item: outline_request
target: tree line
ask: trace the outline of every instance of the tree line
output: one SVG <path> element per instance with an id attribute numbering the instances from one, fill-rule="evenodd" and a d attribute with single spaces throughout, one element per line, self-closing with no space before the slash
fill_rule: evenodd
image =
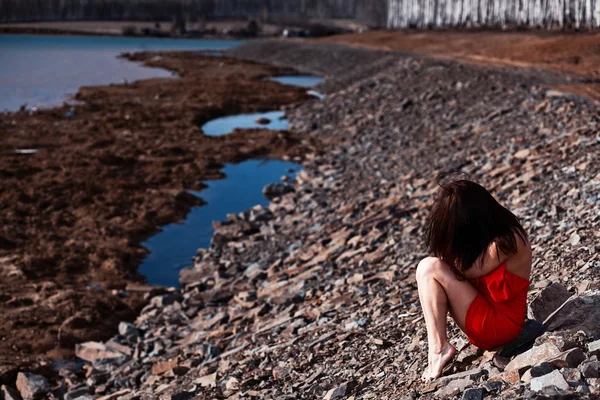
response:
<path id="1" fill-rule="evenodd" d="M 389 0 L 388 23 L 388 28 L 401 28 L 412 27 L 416 28 L 454 26 L 471 26 L 524 27 L 554 29 L 569 29 L 592 28 L 600 27 L 600 0 Z"/>
<path id="2" fill-rule="evenodd" d="M 387 21 L 387 0 L 0 0 L 0 22 L 56 21 L 75 20 L 148 21 L 166 21 L 175 17 L 187 20 L 204 20 L 229 18 L 244 19 L 266 17 L 274 22 L 278 19 L 342 18 L 359 20 L 374 26 L 384 26 Z"/>

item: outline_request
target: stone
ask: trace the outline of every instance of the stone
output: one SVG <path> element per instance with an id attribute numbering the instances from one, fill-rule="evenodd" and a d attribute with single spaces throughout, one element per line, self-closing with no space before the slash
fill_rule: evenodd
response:
<path id="1" fill-rule="evenodd" d="M 64 400 L 81 400 L 86 397 L 90 395 L 90 391 L 88 387 L 83 387 L 78 389 L 70 391 L 64 395 Z"/>
<path id="2" fill-rule="evenodd" d="M 21 396 L 24 400 L 28 400 L 37 399 L 42 397 L 51 390 L 48 380 L 44 377 L 36 374 L 19 372 L 17 376 L 16 386 Z"/>
<path id="3" fill-rule="evenodd" d="M 561 368 L 560 371 L 564 378 L 571 384 L 572 382 L 574 383 L 578 382 L 582 380 L 582 375 L 580 371 L 578 369 L 574 368 Z"/>
<path id="4" fill-rule="evenodd" d="M 575 368 L 579 366 L 586 358 L 586 356 L 582 349 L 578 347 L 576 347 L 563 352 L 549 359 L 548 362 L 552 364 L 556 368 L 561 368 L 568 367 Z"/>
<path id="5" fill-rule="evenodd" d="M 120 335 L 125 337 L 134 339 L 139 337 L 140 336 L 140 332 L 138 328 L 134 325 L 128 322 L 123 321 L 119 323 L 118 330 Z"/>
<path id="6" fill-rule="evenodd" d="M 539 377 L 550 373 L 555 370 L 555 367 L 551 364 L 547 362 L 543 362 L 531 368 L 530 373 L 532 378 Z"/>
<path id="7" fill-rule="evenodd" d="M 595 355 L 600 356 L 600 340 L 597 340 L 593 342 L 587 344 L 588 351 L 591 355 Z"/>
<path id="8" fill-rule="evenodd" d="M 532 369 L 528 369 L 528 370 L 524 372 L 521 376 L 520 381 L 526 383 L 526 384 L 530 383 L 530 382 L 532 378 Z"/>
<path id="9" fill-rule="evenodd" d="M 464 391 L 467 387 L 471 386 L 474 382 L 470 379 L 466 378 L 454 380 L 443 386 L 436 392 L 435 391 L 434 397 L 439 398 L 446 399 L 455 396 Z"/>
<path id="10" fill-rule="evenodd" d="M 294 188 L 290 185 L 282 183 L 272 183 L 265 186 L 262 191 L 263 196 L 268 200 L 271 201 L 278 197 L 280 197 L 288 193 L 294 192 Z"/>
<path id="11" fill-rule="evenodd" d="M 568 302 L 548 323 L 548 331 L 554 331 L 569 332 L 573 333 L 581 331 L 590 337 L 596 337 L 600 336 L 600 292 L 587 292 Z"/>
<path id="12" fill-rule="evenodd" d="M 234 377 L 232 377 L 227 381 L 226 385 L 226 389 L 232 391 L 238 391 L 240 388 L 240 383 L 238 379 Z"/>
<path id="13" fill-rule="evenodd" d="M 502 381 L 487 381 L 482 384 L 482 386 L 487 393 L 493 393 L 497 392 L 501 390 L 503 385 Z"/>
<path id="14" fill-rule="evenodd" d="M 484 395 L 484 389 L 482 388 L 472 388 L 468 389 L 463 393 L 462 400 L 482 400 Z"/>
<path id="15" fill-rule="evenodd" d="M 568 299 L 571 297 L 571 294 L 564 285 L 557 283 L 552 283 L 552 284 L 543 289 L 529 304 L 528 309 L 528 318 L 542 322 L 557 309 Z"/>
<path id="16" fill-rule="evenodd" d="M 451 381 L 459 379 L 468 378 L 472 380 L 475 380 L 482 376 L 482 368 L 475 368 L 473 369 L 445 376 L 441 376 L 438 380 L 443 384 L 445 384 Z"/>
<path id="17" fill-rule="evenodd" d="M 488 379 L 488 382 L 502 382 L 506 383 L 510 385 L 513 385 L 519 382 L 521 377 L 518 370 L 513 370 L 509 371 L 505 371 L 499 374 L 497 374 L 493 376 Z"/>
<path id="18" fill-rule="evenodd" d="M 256 123 L 260 125 L 267 125 L 271 123 L 271 120 L 269 118 L 265 117 L 260 117 L 255 120 Z"/>
<path id="19" fill-rule="evenodd" d="M 194 381 L 194 383 L 196 383 L 202 386 L 203 387 L 212 387 L 216 386 L 216 381 L 217 373 L 213 373 L 213 374 L 206 375 L 199 378 Z"/>
<path id="20" fill-rule="evenodd" d="M 347 383 L 343 383 L 343 384 L 335 388 L 330 389 L 325 395 L 322 400 L 330 400 L 337 399 L 341 398 L 345 396 L 348 389 Z"/>
<path id="21" fill-rule="evenodd" d="M 0 388 L 0 399 L 7 400 L 21 400 L 21 397 L 19 393 L 14 388 L 6 386 L 7 385 L 2 385 Z"/>
<path id="22" fill-rule="evenodd" d="M 587 378 L 600 378 L 600 362 L 598 361 L 586 361 L 579 365 L 579 369 L 584 377 Z"/>
<path id="23" fill-rule="evenodd" d="M 506 367 L 505 372 L 519 370 L 526 367 L 530 367 L 560 354 L 560 350 L 554 344 L 548 343 L 544 343 L 516 356 Z"/>
<path id="24" fill-rule="evenodd" d="M 86 343 L 77 344 L 75 347 L 75 353 L 78 358 L 91 362 L 102 359 L 114 359 L 123 357 L 124 355 L 118 352 L 108 349 L 103 343 L 97 342 L 84 342 Z"/>
<path id="25" fill-rule="evenodd" d="M 548 387 L 553 386 L 561 390 L 569 390 L 569 385 L 563 376 L 558 370 L 555 370 L 550 373 L 539 377 L 532 378 L 530 384 L 531 390 L 538 392 Z"/>

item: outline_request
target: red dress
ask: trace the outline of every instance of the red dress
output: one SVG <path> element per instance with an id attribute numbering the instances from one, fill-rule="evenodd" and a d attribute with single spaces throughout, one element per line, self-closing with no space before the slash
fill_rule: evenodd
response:
<path id="1" fill-rule="evenodd" d="M 471 343 L 479 348 L 488 349 L 505 344 L 515 339 L 521 333 L 526 315 L 526 308 L 527 294 L 530 281 L 506 270 L 505 262 L 489 274 L 479 278 L 469 280 L 475 287 L 479 293 L 471 304 L 467 312 L 465 324 L 466 333 Z"/>

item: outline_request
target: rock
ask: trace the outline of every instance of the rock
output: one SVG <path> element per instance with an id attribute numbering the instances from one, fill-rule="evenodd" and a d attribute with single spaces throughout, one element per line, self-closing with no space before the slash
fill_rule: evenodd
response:
<path id="1" fill-rule="evenodd" d="M 556 368 L 560 368 L 569 367 L 574 368 L 578 367 L 580 363 L 586 359 L 586 356 L 581 348 L 577 347 L 563 352 L 549 359 L 548 362 L 552 364 Z"/>
<path id="2" fill-rule="evenodd" d="M 264 117 L 260 117 L 255 120 L 256 123 L 262 125 L 267 125 L 271 123 L 271 120 L 268 118 Z"/>
<path id="3" fill-rule="evenodd" d="M 548 387 L 553 386 L 561 390 L 569 390 L 569 385 L 562 375 L 558 370 L 554 370 L 554 371 L 548 374 L 538 377 L 532 378 L 530 384 L 531 390 L 538 392 Z"/>
<path id="4" fill-rule="evenodd" d="M 600 336 L 600 293 L 592 292 L 586 292 L 568 303 L 553 317 L 548 326 L 549 331 L 573 332 L 583 331 L 588 337 L 596 337 Z"/>
<path id="5" fill-rule="evenodd" d="M 0 388 L 0 399 L 5 400 L 21 400 L 21 397 L 18 392 L 14 389 L 10 387 L 3 385 Z"/>
<path id="6" fill-rule="evenodd" d="M 528 317 L 539 322 L 544 322 L 548 316 L 562 305 L 571 295 L 565 286 L 559 283 L 553 283 L 544 289 L 529 303 L 528 312 Z"/>
<path id="7" fill-rule="evenodd" d="M 162 361 L 157 363 L 153 365 L 151 370 L 152 374 L 157 375 L 159 375 L 171 370 L 178 365 L 179 361 L 177 359 L 173 359 L 173 360 Z"/>
<path id="8" fill-rule="evenodd" d="M 240 384 L 239 380 L 234 377 L 232 377 L 227 381 L 226 385 L 226 389 L 232 391 L 236 391 L 240 390 Z"/>
<path id="9" fill-rule="evenodd" d="M 270 201 L 278 197 L 280 197 L 288 193 L 294 192 L 294 188 L 290 185 L 282 183 L 273 183 L 266 185 L 263 189 L 262 193 L 265 198 Z"/>
<path id="10" fill-rule="evenodd" d="M 70 391 L 64 395 L 64 400 L 82 400 L 90 396 L 90 392 L 88 388 L 87 387 L 83 387 L 78 389 Z"/>
<path id="11" fill-rule="evenodd" d="M 84 342 L 86 343 L 77 344 L 75 348 L 75 352 L 77 357 L 84 360 L 92 362 L 93 361 L 103 359 L 114 359 L 123 357 L 124 355 L 118 352 L 110 350 L 102 343 L 98 342 Z"/>
<path id="12" fill-rule="evenodd" d="M 24 400 L 28 400 L 37 399 L 42 397 L 51 390 L 51 388 L 46 378 L 42 376 L 30 373 L 26 373 L 20 372 L 17 376 L 16 386 L 21 395 Z"/>
<path id="13" fill-rule="evenodd" d="M 539 377 L 550 373 L 555 370 L 555 367 L 551 364 L 547 362 L 543 362 L 535 366 L 530 369 L 530 373 L 532 378 Z"/>
<path id="14" fill-rule="evenodd" d="M 323 400 L 330 400 L 337 399 L 341 398 L 345 396 L 348 389 L 347 383 L 343 383 L 343 384 L 335 388 L 330 389 L 323 398 Z"/>
<path id="15" fill-rule="evenodd" d="M 484 389 L 482 388 L 470 388 L 472 389 L 468 389 L 463 393 L 462 400 L 482 400 L 484 395 Z"/>
<path id="16" fill-rule="evenodd" d="M 136 339 L 140 336 L 140 332 L 139 329 L 132 324 L 127 322 L 120 322 L 118 328 L 119 334 L 127 338 Z"/>
<path id="17" fill-rule="evenodd" d="M 600 356 L 600 340 L 597 340 L 593 342 L 587 344 L 588 351 L 591 355 L 595 355 Z"/>
<path id="18" fill-rule="evenodd" d="M 586 361 L 579 365 L 579 369 L 584 377 L 587 378 L 600 378 L 600 362 L 598 361 Z"/>
<path id="19" fill-rule="evenodd" d="M 438 379 L 443 385 L 453 380 L 467 378 L 472 380 L 476 380 L 481 377 L 483 373 L 481 368 L 476 368 L 446 376 L 442 376 Z"/>
<path id="20" fill-rule="evenodd" d="M 525 367 L 530 367 L 560 354 L 560 350 L 553 344 L 549 343 L 545 343 L 539 346 L 536 346 L 529 350 L 515 357 L 506 367 L 505 372 L 519 370 Z"/>
<path id="21" fill-rule="evenodd" d="M 513 385 L 519 382 L 521 378 L 518 370 L 513 370 L 509 371 L 505 371 L 499 374 L 497 374 L 493 376 L 488 379 L 488 382 L 502 382 L 506 383 L 510 385 Z"/>
<path id="22" fill-rule="evenodd" d="M 439 398 L 446 399 L 455 396 L 463 391 L 474 383 L 471 379 L 466 378 L 454 380 L 445 385 L 436 392 L 435 391 L 434 397 Z"/>
<path id="23" fill-rule="evenodd" d="M 495 393 L 502 389 L 503 384 L 502 381 L 487 381 L 482 384 L 482 386 L 487 393 Z"/>
<path id="24" fill-rule="evenodd" d="M 582 375 L 580 371 L 578 369 L 574 368 L 561 368 L 560 372 L 570 385 L 571 384 L 576 384 L 576 383 L 581 381 L 582 379 Z"/>
<path id="25" fill-rule="evenodd" d="M 213 373 L 213 374 L 206 375 L 199 378 L 195 380 L 195 382 L 203 387 L 212 387 L 216 386 L 216 383 L 217 373 Z"/>

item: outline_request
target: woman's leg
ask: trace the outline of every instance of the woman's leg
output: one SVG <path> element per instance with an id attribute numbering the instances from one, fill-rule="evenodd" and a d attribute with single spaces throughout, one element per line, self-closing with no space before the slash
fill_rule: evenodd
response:
<path id="1" fill-rule="evenodd" d="M 428 340 L 428 366 L 423 376 L 427 382 L 440 376 L 445 365 L 453 358 L 456 351 L 454 347 L 449 343 L 447 335 L 447 315 L 449 311 L 461 330 L 465 331 L 465 322 L 468 309 L 477 294 L 476 289 L 467 281 L 458 281 L 447 264 L 438 258 L 428 257 L 418 264 L 416 276 L 420 301 L 426 323 Z"/>

